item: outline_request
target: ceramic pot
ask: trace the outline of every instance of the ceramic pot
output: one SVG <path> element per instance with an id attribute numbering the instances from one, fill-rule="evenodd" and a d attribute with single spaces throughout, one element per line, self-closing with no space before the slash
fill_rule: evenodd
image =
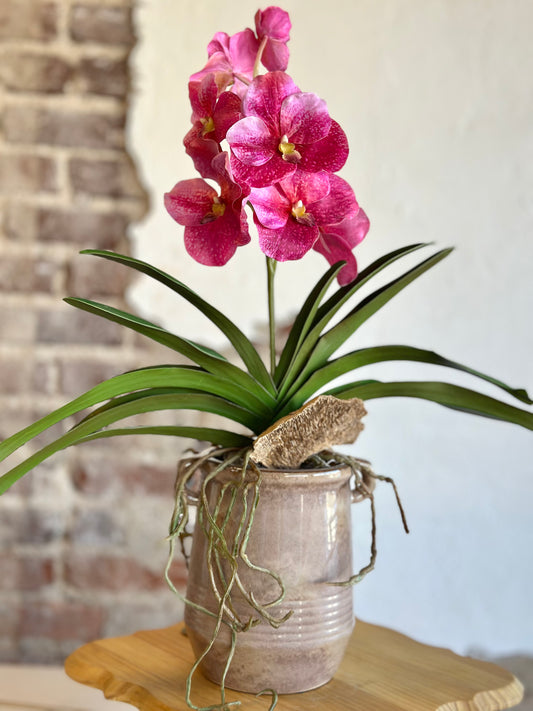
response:
<path id="1" fill-rule="evenodd" d="M 279 619 L 292 610 L 290 618 L 276 629 L 264 620 L 250 629 L 238 633 L 235 653 L 225 680 L 226 687 L 255 694 L 270 687 L 280 693 L 295 693 L 312 689 L 329 682 L 340 664 L 354 625 L 351 588 L 336 586 L 330 583 L 347 580 L 352 573 L 350 468 L 306 470 L 262 470 L 258 501 L 245 553 L 253 564 L 275 572 L 285 585 L 285 597 L 279 604 L 267 608 L 270 614 Z M 214 612 L 219 609 L 212 587 L 206 561 L 208 546 L 204 528 L 196 521 L 189 567 L 187 598 L 192 602 Z M 254 599 L 265 604 L 279 597 L 280 587 L 273 577 L 249 566 L 241 559 L 238 563 L 238 574 L 245 590 L 253 592 Z M 185 614 L 185 622 L 193 649 L 198 659 L 211 640 L 216 619 L 187 604 Z M 207 679 L 220 683 L 230 648 L 231 634 L 228 625 L 222 624 L 217 639 L 200 665 Z M 240 469 L 225 470 L 208 484 L 207 497 L 212 511 L 224 487 L 226 492 L 219 507 L 217 521 L 223 522 L 231 492 L 230 479 L 241 476 Z M 231 594 L 231 605 L 242 620 L 258 616 L 234 583 Z M 237 524 L 228 521 L 223 531 L 229 541 L 235 534 Z M 243 507 L 235 504 L 232 513 L 239 520 L 243 515 Z M 247 492 L 248 512 L 253 504 L 253 490 Z M 232 571 L 226 566 L 223 573 L 228 580 Z"/>

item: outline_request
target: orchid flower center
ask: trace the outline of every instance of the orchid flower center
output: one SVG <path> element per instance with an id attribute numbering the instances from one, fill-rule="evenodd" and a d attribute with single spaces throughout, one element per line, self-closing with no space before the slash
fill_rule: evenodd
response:
<path id="1" fill-rule="evenodd" d="M 206 136 L 205 135 L 214 131 L 215 127 L 214 121 L 212 117 L 208 117 L 210 118 L 200 118 L 200 122 L 201 122 L 203 127 L 202 130 L 202 136 Z"/>
<path id="2" fill-rule="evenodd" d="M 296 149 L 294 144 L 288 141 L 288 135 L 283 135 L 279 144 L 278 147 L 279 150 L 282 155 L 282 159 L 290 163 L 298 163 L 301 159 L 301 155 Z"/>
<path id="3" fill-rule="evenodd" d="M 306 212 L 306 208 L 301 200 L 299 200 L 292 205 L 291 213 L 298 223 L 303 224 L 309 226 L 315 226 L 315 220 L 312 215 Z"/>
<path id="4" fill-rule="evenodd" d="M 205 214 L 201 221 L 201 224 L 207 224 L 214 221 L 218 218 L 223 216 L 225 212 L 226 207 L 225 203 L 221 201 L 219 197 L 215 197 L 211 206 L 211 210 Z"/>
<path id="5" fill-rule="evenodd" d="M 215 197 L 212 206 L 212 213 L 215 217 L 216 218 L 223 216 L 226 208 L 226 206 L 223 202 L 222 203 L 218 197 Z"/>

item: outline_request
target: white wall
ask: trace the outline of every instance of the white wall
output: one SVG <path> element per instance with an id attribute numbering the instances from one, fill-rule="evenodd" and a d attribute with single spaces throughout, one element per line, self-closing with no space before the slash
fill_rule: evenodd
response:
<path id="1" fill-rule="evenodd" d="M 302 89 L 319 93 L 348 134 L 352 151 L 343 175 L 351 182 L 373 225 L 358 253 L 361 266 L 390 249 L 419 240 L 458 246 L 453 255 L 405 292 L 362 330 L 356 345 L 403 343 L 426 347 L 532 390 L 533 224 L 533 56 L 531 41 L 533 5 L 529 0 L 332 0 L 326 3 L 292 0 L 285 3 L 293 22 L 289 71 Z M 369 402 L 366 429 L 353 451 L 372 460 L 378 472 L 396 476 L 413 533 L 403 535 L 391 492 L 383 484 L 378 495 L 379 556 L 377 569 L 356 591 L 358 616 L 394 627 L 424 640 L 464 651 L 478 647 L 492 653 L 533 652 L 532 575 L 533 438 L 530 433 L 511 426 L 456 413 L 422 401 L 386 400 Z M 180 144 L 189 124 L 186 84 L 188 75 L 204 65 L 206 44 L 216 30 L 235 32 L 252 24 L 256 0 L 233 3 L 211 0 L 143 1 L 136 16 L 142 41 L 134 56 L 137 90 L 129 139 L 153 198 L 151 214 L 135 233 L 137 255 L 168 269 L 223 308 L 247 330 L 266 319 L 263 257 L 254 243 L 245 248 L 223 269 L 201 267 L 184 254 L 181 229 L 164 212 L 161 195 L 179 180 L 196 176 Z M 131 301 L 148 317 L 159 316 L 182 334 L 215 342 L 197 317 L 141 280 L 130 292 Z M 293 311 L 325 265 L 317 254 L 279 268 L 278 304 L 284 315 Z M 470 382 L 444 373 L 397 365 L 372 370 L 373 377 L 394 379 L 422 377 Z M 356 544 L 359 562 L 365 562 L 367 520 L 364 503 L 357 509 Z"/>

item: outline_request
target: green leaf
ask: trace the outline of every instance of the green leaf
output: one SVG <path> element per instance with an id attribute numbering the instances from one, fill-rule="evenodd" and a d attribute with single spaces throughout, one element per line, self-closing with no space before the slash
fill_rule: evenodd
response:
<path id="1" fill-rule="evenodd" d="M 289 392 L 293 392 L 304 383 L 311 372 L 324 365 L 329 357 L 336 349 L 332 351 L 324 358 L 316 359 L 314 350 L 321 341 L 324 347 L 322 331 L 337 312 L 356 292 L 378 273 L 398 260 L 428 245 L 423 243 L 419 243 L 395 250 L 378 259 L 360 273 L 358 277 L 352 283 L 340 288 L 324 305 L 319 308 L 313 327 L 293 361 L 280 387 L 280 399 L 286 398 Z M 312 369 L 309 362 L 310 357 L 314 358 Z M 333 327 L 329 333 L 339 333 Z M 345 323 L 346 317 L 341 323 Z"/>
<path id="2" fill-rule="evenodd" d="M 200 390 L 195 392 L 193 389 L 184 388 L 161 387 L 159 388 L 149 388 L 138 391 L 113 398 L 106 403 L 90 413 L 73 427 L 78 427 L 83 424 L 96 418 L 102 413 L 120 407 L 125 404 L 160 395 L 181 395 L 194 394 L 215 395 L 218 393 Z M 247 419 L 245 424 L 254 431 L 262 431 L 264 422 L 264 419 L 254 411 L 246 408 L 239 408 L 247 413 Z M 225 400 L 229 405 L 236 404 Z"/>
<path id="3" fill-rule="evenodd" d="M 116 376 L 96 386 L 87 392 L 0 443 L 0 462 L 17 449 L 50 427 L 75 414 L 95 405 L 115 397 L 134 391 L 149 388 L 173 386 L 178 387 L 193 382 L 190 377 L 199 378 L 191 366 L 157 366 L 133 371 Z M 215 376 L 205 373 L 204 383 L 207 387 L 211 387 Z"/>
<path id="4" fill-rule="evenodd" d="M 139 427 L 115 428 L 94 433 L 81 438 L 76 444 L 84 443 L 100 439 L 120 436 L 145 435 L 159 435 L 181 437 L 199 440 L 209 442 L 214 445 L 225 447 L 245 447 L 251 445 L 253 440 L 249 437 L 230 431 L 203 427 L 181 426 L 143 426 Z"/>
<path id="5" fill-rule="evenodd" d="M 366 348 L 354 351 L 328 363 L 323 367 L 314 372 L 309 378 L 290 398 L 278 416 L 282 416 L 296 410 L 315 393 L 336 378 L 361 367 L 380 362 L 393 361 L 400 361 L 421 362 L 450 368 L 468 373 L 500 388 L 522 402 L 529 404 L 533 403 L 525 389 L 514 389 L 500 381 L 457 362 L 446 359 L 432 351 L 401 345 L 390 345 Z"/>
<path id="6" fill-rule="evenodd" d="M 294 356 L 298 351 L 314 320 L 319 306 L 324 296 L 331 284 L 346 262 L 342 261 L 333 265 L 320 279 L 310 293 L 299 312 L 290 331 L 288 338 L 279 360 L 275 375 L 275 383 L 279 384 L 283 378 Z"/>
<path id="7" fill-rule="evenodd" d="M 249 427 L 249 413 L 242 409 L 216 396 L 194 393 L 175 395 L 156 395 L 125 403 L 104 412 L 89 421 L 79 425 L 29 457 L 0 478 L 0 494 L 4 493 L 8 488 L 25 474 L 46 459 L 62 449 L 77 443 L 84 437 L 92 434 L 114 422 L 143 413 L 165 410 L 186 410 L 203 411 L 222 416 Z"/>
<path id="8" fill-rule="evenodd" d="M 145 274 L 165 285 L 181 296 L 198 309 L 221 330 L 228 339 L 244 362 L 250 374 L 274 396 L 275 390 L 270 375 L 265 365 L 253 345 L 243 332 L 227 317 L 221 312 L 202 298 L 187 286 L 167 273 L 145 262 L 127 256 L 104 250 L 85 250 L 80 253 L 101 257 L 127 266 Z"/>
<path id="9" fill-rule="evenodd" d="M 177 351 L 213 374 L 227 378 L 236 385 L 254 394 L 259 402 L 264 405 L 273 404 L 275 401 L 272 395 L 264 388 L 248 373 L 228 362 L 215 352 L 200 346 L 187 339 L 182 338 L 165 330 L 148 321 L 139 318 L 121 310 L 96 302 L 84 299 L 66 298 L 66 302 L 78 308 L 129 328 Z"/>
<path id="10" fill-rule="evenodd" d="M 519 425 L 533 431 L 533 413 L 521 409 L 475 391 L 459 386 L 442 382 L 395 382 L 363 381 L 334 388 L 326 393 L 344 399 L 357 397 L 365 401 L 376 398 L 387 397 L 404 397 L 424 399 L 438 403 L 449 408 L 494 419 L 501 420 Z"/>

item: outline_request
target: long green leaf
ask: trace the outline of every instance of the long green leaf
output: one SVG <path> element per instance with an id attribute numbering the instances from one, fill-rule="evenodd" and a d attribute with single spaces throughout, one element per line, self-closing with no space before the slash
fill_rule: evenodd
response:
<path id="1" fill-rule="evenodd" d="M 324 366 L 331 355 L 368 319 L 408 285 L 451 253 L 452 247 L 440 251 L 425 260 L 418 265 L 374 292 L 364 299 L 346 316 L 337 324 L 319 338 L 314 349 L 293 385 L 294 389 L 299 388 L 314 371 Z M 288 387 L 281 389 L 280 397 L 286 396 Z"/>
<path id="2" fill-rule="evenodd" d="M 313 373 L 305 383 L 295 392 L 289 395 L 290 399 L 285 405 L 278 416 L 282 416 L 299 408 L 308 399 L 321 388 L 328 384 L 337 377 L 361 367 L 380 362 L 397 361 L 421 362 L 450 368 L 465 372 L 492 384 L 500 388 L 517 399 L 527 404 L 533 403 L 525 389 L 515 389 L 496 379 L 459 363 L 445 358 L 432 351 L 401 345 L 390 345 L 366 348 L 354 351 L 328 363 L 323 367 Z"/>
<path id="3" fill-rule="evenodd" d="M 375 275 L 401 258 L 429 245 L 425 243 L 417 243 L 393 251 L 375 261 L 361 272 L 355 280 L 349 284 L 338 289 L 317 311 L 312 327 L 290 363 L 280 384 L 280 399 L 285 398 L 294 381 L 307 361 L 321 335 L 323 330 L 343 305 L 362 287 L 370 281 Z"/>
<path id="4" fill-rule="evenodd" d="M 230 379 L 234 384 L 253 393 L 264 404 L 275 402 L 273 396 L 249 374 L 236 366 L 219 357 L 215 357 L 211 352 L 186 339 L 184 339 L 161 328 L 152 323 L 123 311 L 100 303 L 84 299 L 66 298 L 66 302 L 80 309 L 127 327 L 177 351 L 213 374 Z"/>
<path id="5" fill-rule="evenodd" d="M 151 277 L 168 287 L 185 299 L 199 310 L 220 329 L 232 344 L 253 377 L 260 383 L 274 396 L 275 390 L 270 375 L 265 365 L 253 345 L 243 332 L 227 317 L 208 302 L 202 298 L 186 285 L 165 272 L 143 261 L 127 256 L 104 250 L 85 250 L 80 253 L 101 257 L 125 265 Z"/>
<path id="6" fill-rule="evenodd" d="M 125 404 L 160 395 L 184 395 L 191 394 L 218 395 L 214 392 L 210 393 L 202 390 L 198 391 L 186 388 L 158 387 L 160 388 L 149 388 L 138 391 L 113 398 L 106 403 L 90 413 L 73 427 L 78 427 L 85 423 L 95 419 L 102 413 L 120 407 Z M 254 411 L 247 408 L 239 408 L 247 413 L 247 419 L 246 423 L 249 428 L 255 431 L 262 431 L 265 420 L 266 419 Z M 227 401 L 229 405 L 236 404 Z M 266 421 L 270 420 L 271 414 Z"/>
<path id="7" fill-rule="evenodd" d="M 17 449 L 50 427 L 79 412 L 117 396 L 134 391 L 157 387 L 179 387 L 190 381 L 189 377 L 193 368 L 189 366 L 158 366 L 133 371 L 116 376 L 100 384 L 0 443 L 0 462 Z M 206 373 L 205 384 L 214 382 L 207 379 L 217 377 Z M 198 378 L 198 374 L 193 377 Z"/>
<path id="8" fill-rule="evenodd" d="M 449 408 L 494 419 L 506 421 L 533 431 L 533 413 L 521 409 L 475 391 L 459 386 L 442 382 L 423 382 L 419 381 L 401 382 L 364 381 L 345 385 L 330 390 L 325 394 L 330 394 L 342 399 L 357 397 L 363 400 L 386 397 L 404 397 L 424 399 L 438 403 Z"/>
<path id="9" fill-rule="evenodd" d="M 29 457 L 0 478 L 0 495 L 4 492 L 14 483 L 25 474 L 43 461 L 57 452 L 80 441 L 85 436 L 93 434 L 102 428 L 120 420 L 143 413 L 164 410 L 191 410 L 208 412 L 222 416 L 249 427 L 249 413 L 234 405 L 216 396 L 195 393 L 175 395 L 157 395 L 126 403 L 103 412 L 97 417 L 71 430 Z"/>
<path id="10" fill-rule="evenodd" d="M 275 375 L 275 383 L 278 385 L 283 378 L 294 356 L 308 332 L 316 315 L 319 306 L 324 296 L 331 284 L 346 262 L 341 261 L 330 267 L 317 283 L 308 296 L 298 314 L 290 331 L 289 336 L 281 354 Z"/>
<path id="11" fill-rule="evenodd" d="M 253 441 L 251 438 L 231 431 L 203 427 L 181 426 L 142 426 L 140 427 L 114 428 L 102 431 L 82 437 L 76 444 L 84 443 L 100 439 L 122 436 L 143 435 L 158 435 L 188 438 L 208 442 L 214 445 L 225 447 L 245 447 L 250 445 Z"/>

